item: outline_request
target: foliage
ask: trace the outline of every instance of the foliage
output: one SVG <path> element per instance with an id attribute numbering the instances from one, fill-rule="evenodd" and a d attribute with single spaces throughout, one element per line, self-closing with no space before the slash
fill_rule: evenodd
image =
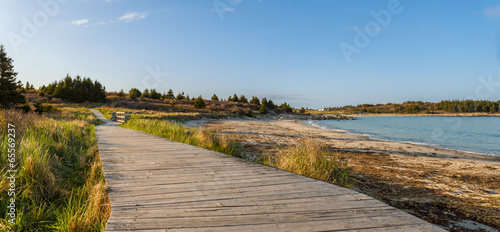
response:
<path id="1" fill-rule="evenodd" d="M 252 104 L 256 105 L 260 105 L 261 104 L 259 98 L 255 97 L 257 96 L 252 96 L 252 98 L 249 103 Z"/>
<path id="2" fill-rule="evenodd" d="M 391 103 L 383 104 L 363 104 L 355 106 L 350 105 L 341 107 L 334 107 L 326 108 L 327 111 L 340 111 L 348 113 L 356 113 L 360 112 L 375 113 L 399 113 L 406 114 L 429 113 L 479 113 L 500 113 L 499 107 L 500 101 L 494 102 L 495 101 L 477 100 L 454 100 L 452 101 L 447 100 L 436 103 L 417 101 L 409 101 L 398 104 Z"/>
<path id="3" fill-rule="evenodd" d="M 238 102 L 239 100 L 239 99 L 236 93 L 232 96 L 234 97 L 231 97 L 227 100 L 234 102 Z"/>
<path id="4" fill-rule="evenodd" d="M 217 95 L 215 94 L 214 93 L 211 99 L 213 101 L 219 101 L 219 99 Z"/>
<path id="5" fill-rule="evenodd" d="M 176 122 L 171 122 L 167 120 L 155 119 L 133 119 L 121 125 L 123 127 L 140 131 L 176 141 L 211 150 L 237 157 L 243 157 L 242 152 L 242 148 L 235 142 L 224 136 L 219 137 L 216 134 L 209 130 L 201 128 L 190 128 Z"/>
<path id="6" fill-rule="evenodd" d="M 261 104 L 259 108 L 259 113 L 263 114 L 267 114 L 268 112 L 266 106 L 263 104 Z"/>
<path id="7" fill-rule="evenodd" d="M 26 114 L 10 110 L 1 110 L 0 115 L 0 126 L 6 129 L 8 123 L 15 125 L 17 130 L 16 141 L 17 171 L 16 176 L 16 225 L 8 223 L 7 206 L 7 201 L 0 201 L 0 228 L 5 231 L 103 231 L 110 212 L 109 198 L 98 153 L 94 124 L 81 120 L 56 119 L 31 113 Z M 0 146 L 0 164 L 1 186 L 8 186 L 7 171 L 9 169 L 7 159 L 7 130 L 0 130 L 0 137 L 3 141 Z M 1 187 L 0 196 L 7 196 L 7 188 Z"/>
<path id="8" fill-rule="evenodd" d="M 42 92 L 44 92 L 45 96 L 49 96 L 66 100 L 79 103 L 87 101 L 94 102 L 104 102 L 106 99 L 105 87 L 101 86 L 103 85 L 97 81 L 92 82 L 91 78 L 81 78 L 78 74 L 74 80 L 69 74 L 65 78 L 58 82 L 56 81 L 45 88 L 41 89 Z"/>
<path id="9" fill-rule="evenodd" d="M 17 89 L 22 87 L 21 82 L 16 82 L 16 78 L 17 74 L 14 70 L 13 59 L 7 56 L 7 54 L 3 45 L 0 45 L 0 107 L 6 108 L 14 106 L 15 104 L 25 102 L 25 98 Z"/>
<path id="10" fill-rule="evenodd" d="M 300 111 L 298 112 L 301 114 L 305 114 L 306 111 L 304 107 L 301 107 Z"/>
<path id="11" fill-rule="evenodd" d="M 41 114 L 45 112 L 50 113 L 58 111 L 56 108 L 51 105 L 44 105 L 38 100 L 37 99 L 34 103 L 35 110 L 33 111 L 39 114 Z"/>
<path id="12" fill-rule="evenodd" d="M 238 102 L 243 103 L 248 103 L 248 102 L 247 98 L 243 95 L 242 95 L 238 98 Z"/>
<path id="13" fill-rule="evenodd" d="M 249 117 L 253 117 L 253 113 L 251 109 L 247 109 L 245 112 L 245 116 Z"/>
<path id="14" fill-rule="evenodd" d="M 177 97 L 176 95 L 176 100 L 181 100 L 185 99 L 184 93 L 180 94 L 182 93 L 178 93 Z"/>
<path id="15" fill-rule="evenodd" d="M 272 100 L 267 100 L 267 98 L 263 98 L 261 101 L 261 104 L 270 109 L 274 109 L 277 108 L 275 104 L 274 104 Z"/>
<path id="16" fill-rule="evenodd" d="M 124 91 L 123 90 L 122 88 L 118 94 L 119 97 L 123 98 L 125 95 Z"/>
<path id="17" fill-rule="evenodd" d="M 142 92 L 142 96 L 140 97 L 148 98 L 149 98 L 150 93 L 148 89 L 147 88 Z M 143 100 L 142 98 L 140 99 Z"/>
<path id="18" fill-rule="evenodd" d="M 168 99 L 175 99 L 175 97 L 172 89 L 169 89 L 169 90 L 166 95 L 165 98 Z"/>
<path id="19" fill-rule="evenodd" d="M 206 105 L 202 97 L 203 96 L 200 96 L 194 100 L 194 107 L 198 109 L 202 109 L 206 107 Z"/>
<path id="20" fill-rule="evenodd" d="M 136 100 L 138 98 L 142 96 L 142 94 L 140 90 L 136 88 L 133 88 L 129 90 L 129 95 L 132 100 Z"/>
<path id="21" fill-rule="evenodd" d="M 293 108 L 288 104 L 285 102 L 281 104 L 280 107 L 280 108 L 286 112 L 293 112 Z"/>
<path id="22" fill-rule="evenodd" d="M 148 97 L 152 99 L 160 99 L 161 97 L 161 93 L 157 92 L 156 89 L 151 89 L 151 91 L 149 93 Z"/>
<path id="23" fill-rule="evenodd" d="M 29 81 L 27 81 L 25 86 L 24 89 L 29 90 L 34 90 L 35 89 L 33 85 L 32 84 L 30 85 Z"/>

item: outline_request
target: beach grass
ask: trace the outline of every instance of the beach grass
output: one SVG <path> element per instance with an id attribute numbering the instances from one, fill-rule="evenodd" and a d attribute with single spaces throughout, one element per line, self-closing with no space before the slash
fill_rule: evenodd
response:
<path id="1" fill-rule="evenodd" d="M 348 167 L 348 160 L 341 158 L 338 154 L 330 152 L 322 146 L 311 139 L 305 139 L 294 145 L 288 146 L 280 149 L 277 154 L 270 156 L 268 155 L 261 157 L 260 162 L 266 165 L 274 167 L 308 177 L 349 188 L 352 187 L 355 181 L 352 177 L 352 169 Z"/>
<path id="2" fill-rule="evenodd" d="M 179 122 L 162 119 L 133 119 L 121 125 L 122 127 L 136 130 L 183 143 L 219 152 L 236 157 L 240 158 L 244 157 L 242 147 L 240 146 L 234 141 L 225 136 L 219 136 L 210 130 L 199 128 L 194 128 L 188 127 Z"/>
<path id="3" fill-rule="evenodd" d="M 103 231 L 111 210 L 106 185 L 98 152 L 95 130 L 95 125 L 103 123 L 92 115 L 88 109 L 71 107 L 65 107 L 52 114 L 41 115 L 30 113 L 23 113 L 13 110 L 0 110 L 0 136 L 1 140 L 0 149 L 1 173 L 0 188 L 0 231 Z M 8 159 L 8 154 L 9 145 L 7 132 L 8 124 L 14 125 L 16 129 L 15 146 L 16 163 L 15 186 L 14 195 L 16 210 L 15 225 L 8 221 L 11 217 L 7 214 L 10 201 L 9 188 L 11 188 L 8 170 L 10 170 Z"/>
<path id="4" fill-rule="evenodd" d="M 292 146 L 281 148 L 276 155 L 261 157 L 257 162 L 266 165 L 323 181 L 345 187 L 352 187 L 355 181 L 351 177 L 352 170 L 348 166 L 348 161 L 340 158 L 337 154 L 328 152 L 325 148 L 311 140 L 305 140 L 302 142 Z M 224 135 L 219 134 L 207 129 L 188 127 L 178 122 L 161 119 L 133 119 L 121 125 L 123 127 L 140 131 L 150 134 L 195 146 L 219 152 L 240 158 L 248 157 L 245 152 L 242 145 Z"/>
<path id="5" fill-rule="evenodd" d="M 219 119 L 229 117 L 225 114 L 215 113 L 185 112 L 165 112 L 149 110 L 130 109 L 124 108 L 120 108 L 101 107 L 95 109 L 98 110 L 108 119 L 111 119 L 112 112 L 130 112 L 130 119 L 150 119 L 173 120 L 183 122 L 189 120 L 199 120 L 203 118 Z"/>

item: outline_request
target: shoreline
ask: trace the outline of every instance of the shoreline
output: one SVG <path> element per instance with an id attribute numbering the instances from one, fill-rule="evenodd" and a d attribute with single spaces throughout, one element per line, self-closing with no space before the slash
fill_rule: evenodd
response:
<path id="1" fill-rule="evenodd" d="M 355 135 L 329 129 L 324 129 L 307 125 L 307 121 L 297 120 L 255 119 L 225 119 L 221 120 L 203 120 L 190 124 L 204 127 L 230 137 L 242 145 L 248 153 L 249 159 L 254 161 L 263 155 L 272 156 L 278 153 L 284 147 L 293 145 L 305 140 L 320 144 L 339 157 L 348 160 L 349 166 L 356 174 L 354 178 L 358 181 L 352 189 L 361 192 L 444 228 L 463 228 L 459 223 L 472 222 L 467 226 L 480 226 L 485 225 L 495 228 L 500 228 L 500 157 L 466 152 L 444 148 L 387 141 L 374 141 L 365 136 Z"/>
<path id="2" fill-rule="evenodd" d="M 500 156 L 478 152 L 462 150 L 459 149 L 443 147 L 437 144 L 435 145 L 426 143 L 409 141 L 401 141 L 382 138 L 378 138 L 374 136 L 365 134 L 361 134 L 342 129 L 338 129 L 324 128 L 322 126 L 309 123 L 312 120 L 302 120 L 296 122 L 304 124 L 303 125 L 319 129 L 330 130 L 341 133 L 349 134 L 357 136 L 364 137 L 368 140 L 374 141 L 395 143 L 408 144 L 426 147 L 431 149 L 433 148 L 445 150 L 448 150 L 452 152 L 462 153 L 469 154 L 475 157 L 481 157 L 486 158 L 490 157 L 497 158 L 500 160 Z"/>

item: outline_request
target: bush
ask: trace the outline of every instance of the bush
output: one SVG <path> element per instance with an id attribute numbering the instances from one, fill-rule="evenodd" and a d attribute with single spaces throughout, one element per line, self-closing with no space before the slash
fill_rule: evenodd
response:
<path id="1" fill-rule="evenodd" d="M 118 94 L 119 97 L 123 98 L 125 95 L 123 90 L 122 88 Z"/>
<path id="2" fill-rule="evenodd" d="M 154 99 L 160 99 L 161 97 L 161 93 L 157 92 L 156 89 L 152 89 L 149 94 L 149 98 Z"/>
<path id="3" fill-rule="evenodd" d="M 260 105 L 261 104 L 259 99 L 255 96 L 253 96 L 249 103 L 252 104 L 256 105 Z"/>
<path id="4" fill-rule="evenodd" d="M 142 96 L 142 94 L 140 90 L 136 88 L 133 88 L 129 90 L 129 95 L 132 100 L 136 100 L 138 98 Z"/>
<path id="5" fill-rule="evenodd" d="M 198 109 L 202 109 L 206 107 L 206 105 L 202 97 L 203 96 L 200 96 L 194 100 L 194 107 Z"/>
<path id="6" fill-rule="evenodd" d="M 293 108 L 288 104 L 285 102 L 281 104 L 280 107 L 280 108 L 286 112 L 293 112 Z"/>
<path id="7" fill-rule="evenodd" d="M 243 103 L 248 103 L 248 102 L 247 98 L 243 95 L 241 95 L 238 100 L 238 102 Z"/>
<path id="8" fill-rule="evenodd" d="M 266 106 L 264 104 L 261 104 L 260 108 L 259 106 L 259 113 L 263 114 L 267 114 L 268 112 Z"/>
<path id="9" fill-rule="evenodd" d="M 253 114 L 251 109 L 247 109 L 245 112 L 245 115 L 248 117 L 253 117 Z"/>
<path id="10" fill-rule="evenodd" d="M 179 92 L 176 98 L 176 100 L 181 100 L 185 99 L 183 92 L 182 94 L 180 93 Z"/>

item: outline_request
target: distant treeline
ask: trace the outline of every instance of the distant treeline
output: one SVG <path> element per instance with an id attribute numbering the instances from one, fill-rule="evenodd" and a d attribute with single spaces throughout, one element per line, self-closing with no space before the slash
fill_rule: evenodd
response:
<path id="1" fill-rule="evenodd" d="M 350 105 L 341 107 L 333 107 L 325 108 L 326 111 L 341 111 L 345 113 L 405 113 L 410 114 L 425 113 L 429 114 L 438 113 L 475 113 L 479 112 L 484 113 L 500 113 L 499 107 L 500 105 L 500 101 L 470 100 L 447 100 L 436 103 L 417 101 L 408 101 L 401 104 L 388 103 L 386 104 L 363 104 L 355 106 Z"/>
<path id="2" fill-rule="evenodd" d="M 190 100 L 195 101 L 195 108 L 203 108 L 206 106 L 201 101 L 203 100 L 201 96 L 196 98 L 194 97 L 190 98 L 188 94 L 183 93 L 185 92 L 180 92 L 176 95 L 174 95 L 174 91 L 170 88 L 167 93 L 160 94 L 156 89 L 146 89 L 141 92 L 138 88 L 133 88 L 129 90 L 128 95 L 134 101 L 138 99 L 145 100 L 146 98 L 150 99 L 161 100 Z M 293 112 L 293 108 L 289 104 L 285 102 L 278 106 L 272 100 L 268 100 L 265 98 L 260 99 L 254 95 L 249 101 L 245 95 L 238 96 L 237 94 L 230 96 L 226 99 L 221 99 L 214 93 L 210 100 L 215 101 L 225 101 L 236 102 L 240 103 L 251 104 L 259 106 L 259 112 L 264 114 L 267 113 L 267 109 L 273 110 L 276 109 L 280 109 L 286 112 Z M 126 97 L 125 91 L 121 90 L 118 94 L 119 97 Z"/>
<path id="3" fill-rule="evenodd" d="M 45 85 L 40 88 L 39 96 L 44 96 L 50 98 L 59 98 L 63 100 L 66 100 L 79 103 L 87 101 L 94 102 L 104 102 L 106 99 L 106 95 L 105 88 L 102 84 L 97 81 L 93 81 L 89 78 L 82 78 L 78 75 L 74 79 L 68 74 L 64 79 L 60 81 L 56 81 L 46 86 Z"/>

